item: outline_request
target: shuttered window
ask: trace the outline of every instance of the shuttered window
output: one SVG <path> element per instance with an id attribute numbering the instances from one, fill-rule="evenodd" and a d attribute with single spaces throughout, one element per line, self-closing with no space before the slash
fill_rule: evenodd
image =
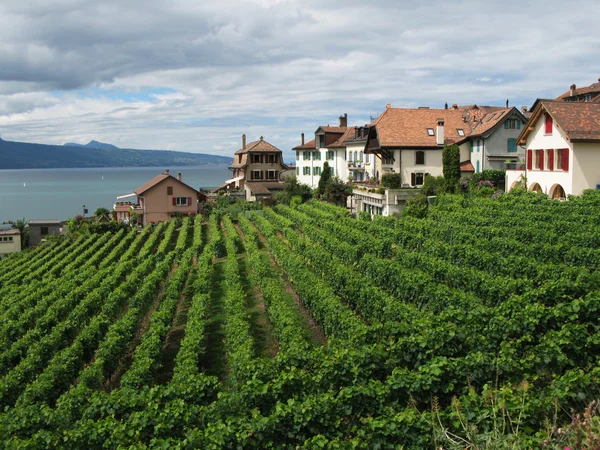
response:
<path id="1" fill-rule="evenodd" d="M 546 114 L 545 117 L 545 134 L 552 134 L 552 130 L 553 122 L 552 117 L 548 114 Z"/>
<path id="2" fill-rule="evenodd" d="M 551 149 L 547 151 L 548 153 L 548 169 L 551 171 L 555 170 L 554 169 L 554 151 L 555 150 Z"/>
<path id="3" fill-rule="evenodd" d="M 509 138 L 507 141 L 507 151 L 510 152 L 517 152 L 516 141 L 516 139 L 514 138 Z"/>
<path id="4" fill-rule="evenodd" d="M 533 150 L 529 149 L 527 151 L 527 170 L 532 170 L 532 151 Z"/>

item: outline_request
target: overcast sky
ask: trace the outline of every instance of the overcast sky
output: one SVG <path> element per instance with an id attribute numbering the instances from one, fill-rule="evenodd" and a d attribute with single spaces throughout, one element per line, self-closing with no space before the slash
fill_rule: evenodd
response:
<path id="1" fill-rule="evenodd" d="M 0 5 L 0 137 L 6 140 L 58 144 L 72 141 L 84 144 L 93 139 L 126 148 L 157 148 L 230 155 L 240 147 L 242 132 L 252 141 L 262 135 L 292 158 L 290 148 L 299 144 L 301 131 L 310 136 L 319 125 L 336 124 L 338 116 L 347 112 L 350 125 L 365 124 L 389 103 L 396 107 L 443 107 L 444 103 L 491 105 L 530 105 L 538 97 L 557 97 L 573 83 L 585 87 L 600 78 L 600 27 L 595 23 L 600 7 L 597 1 L 412 1 L 295 1 L 99 0 L 1 0 Z"/>

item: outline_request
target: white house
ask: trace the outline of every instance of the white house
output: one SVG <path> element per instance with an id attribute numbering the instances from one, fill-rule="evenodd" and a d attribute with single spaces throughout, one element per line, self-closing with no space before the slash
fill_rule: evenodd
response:
<path id="1" fill-rule="evenodd" d="M 552 198 L 564 198 L 570 194 L 580 195 L 585 189 L 593 189 L 600 185 L 600 103 L 553 101 L 540 100 L 537 104 L 528 125 L 518 137 L 518 144 L 526 149 L 526 166 L 524 170 L 507 170 L 506 185 L 508 189 L 512 189 L 520 182 L 526 182 L 528 190 L 547 194 Z"/>

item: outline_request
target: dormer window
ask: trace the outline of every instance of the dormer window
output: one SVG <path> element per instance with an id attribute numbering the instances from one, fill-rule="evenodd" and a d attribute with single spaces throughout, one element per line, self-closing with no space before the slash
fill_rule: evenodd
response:
<path id="1" fill-rule="evenodd" d="M 325 135 L 323 134 L 317 136 L 318 148 L 324 148 L 325 146 Z"/>
<path id="2" fill-rule="evenodd" d="M 464 130 L 462 129 L 457 129 L 457 132 L 458 136 L 463 137 L 465 136 Z"/>
<path id="3" fill-rule="evenodd" d="M 427 128 L 427 135 L 430 136 L 435 136 L 434 129 L 432 128 Z"/>
<path id="4" fill-rule="evenodd" d="M 517 119 L 507 119 L 504 123 L 504 128 L 507 129 L 520 129 L 521 121 Z"/>

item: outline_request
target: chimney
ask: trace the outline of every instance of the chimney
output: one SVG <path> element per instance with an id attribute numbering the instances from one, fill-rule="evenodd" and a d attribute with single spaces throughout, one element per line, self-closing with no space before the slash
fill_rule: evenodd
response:
<path id="1" fill-rule="evenodd" d="M 260 141 L 263 141 L 263 136 L 260 136 Z"/>
<path id="2" fill-rule="evenodd" d="M 301 145 L 304 145 L 305 141 L 305 137 L 304 133 L 301 133 Z"/>
<path id="3" fill-rule="evenodd" d="M 446 109 L 447 111 L 448 107 L 448 103 L 446 101 L 444 109 Z"/>
<path id="4" fill-rule="evenodd" d="M 390 109 L 391 108 L 391 104 L 386 104 L 386 109 Z"/>
<path id="5" fill-rule="evenodd" d="M 458 104 L 453 104 L 452 107 L 453 110 L 457 110 L 458 108 Z"/>
<path id="6" fill-rule="evenodd" d="M 521 112 L 523 113 L 527 113 L 528 111 L 528 107 L 526 106 L 522 106 L 521 108 Z"/>
<path id="7" fill-rule="evenodd" d="M 181 172 L 178 172 L 178 173 L 177 177 L 178 181 L 182 181 L 182 176 Z"/>
<path id="8" fill-rule="evenodd" d="M 510 107 L 509 106 L 509 101 L 507 98 L 506 103 L 506 108 Z"/>
<path id="9" fill-rule="evenodd" d="M 165 172 L 165 174 L 169 175 L 169 169 L 166 169 Z"/>
<path id="10" fill-rule="evenodd" d="M 574 84 L 573 83 L 570 87 L 570 96 L 574 96 L 575 95 L 576 85 Z"/>
<path id="11" fill-rule="evenodd" d="M 437 126 L 436 141 L 437 145 L 444 145 L 444 120 L 443 118 L 439 118 L 438 120 L 437 118 Z"/>
<path id="12" fill-rule="evenodd" d="M 344 115 L 339 117 L 339 126 L 342 127 L 347 127 L 347 113 L 344 113 Z"/>
<path id="13" fill-rule="evenodd" d="M 246 136 L 244 133 L 242 136 L 242 149 L 245 149 L 246 147 Z"/>

